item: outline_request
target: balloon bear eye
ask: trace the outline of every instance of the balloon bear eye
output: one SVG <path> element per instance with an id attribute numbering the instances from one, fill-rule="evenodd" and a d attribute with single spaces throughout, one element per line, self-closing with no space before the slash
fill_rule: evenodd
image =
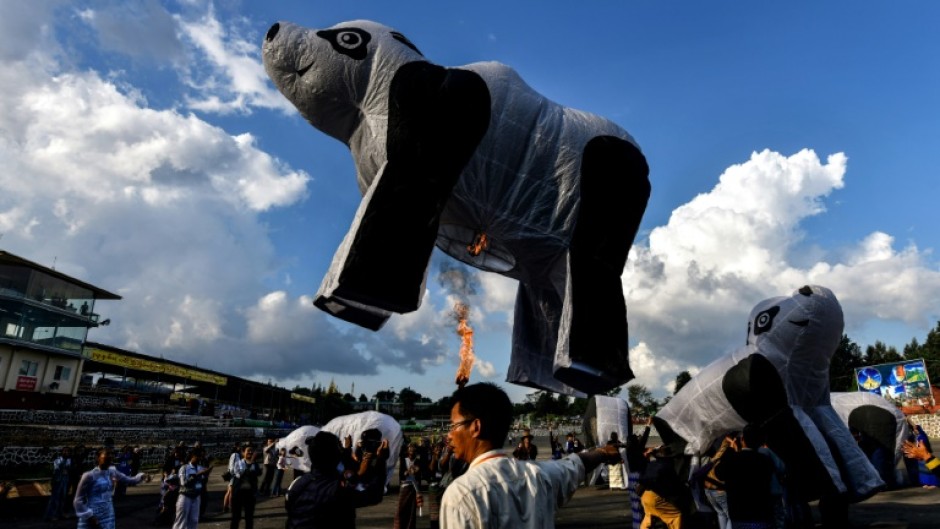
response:
<path id="1" fill-rule="evenodd" d="M 316 35 L 329 41 L 334 50 L 355 60 L 364 60 L 368 53 L 367 46 L 371 39 L 371 35 L 367 32 L 358 28 L 342 28 L 333 30 L 322 30 L 317 32 Z"/>
<path id="2" fill-rule="evenodd" d="M 342 47 L 348 49 L 353 49 L 357 47 L 362 43 L 362 39 L 360 35 L 351 31 L 346 31 L 338 34 L 337 37 L 337 44 Z"/>

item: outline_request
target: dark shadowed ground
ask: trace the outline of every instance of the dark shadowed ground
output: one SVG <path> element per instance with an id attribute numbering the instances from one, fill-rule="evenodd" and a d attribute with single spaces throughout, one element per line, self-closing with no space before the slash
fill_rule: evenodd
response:
<path id="1" fill-rule="evenodd" d="M 940 529 L 940 489 L 929 490 L 918 487 L 883 492 L 866 501 L 849 507 L 851 527 L 857 529 Z M 630 527 L 628 494 L 624 491 L 613 491 L 592 486 L 584 486 L 576 494 L 570 503 L 557 512 L 556 527 L 560 529 L 589 528 L 626 529 Z M 42 516 L 48 498 L 40 496 L 9 498 L 0 504 L 0 527 L 14 527 L 18 529 L 55 529 L 75 528 L 75 518 L 53 522 L 43 522 Z M 159 498 L 159 485 L 155 482 L 128 488 L 128 496 L 115 502 L 118 529 L 151 528 Z M 393 482 L 390 492 L 379 505 L 362 509 L 358 512 L 357 527 L 361 529 L 388 529 L 392 528 L 397 500 L 397 483 Z M 283 498 L 259 498 L 255 519 L 255 527 L 259 529 L 283 528 L 285 523 Z M 230 514 L 219 514 L 225 485 L 216 472 L 210 479 L 210 498 L 208 512 L 216 515 L 199 524 L 199 528 L 229 528 Z M 426 501 L 424 516 L 418 520 L 418 529 L 429 529 Z M 547 439 L 543 446 L 539 442 L 540 454 L 548 454 Z"/>

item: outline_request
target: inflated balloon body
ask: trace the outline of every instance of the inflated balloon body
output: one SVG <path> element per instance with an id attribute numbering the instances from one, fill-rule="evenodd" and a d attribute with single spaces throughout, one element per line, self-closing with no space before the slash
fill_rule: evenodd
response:
<path id="1" fill-rule="evenodd" d="M 654 424 L 664 441 L 678 448 L 687 443 L 686 451 L 694 455 L 704 453 L 715 439 L 731 431 L 739 431 L 748 423 L 762 425 L 767 434 L 769 445 L 787 464 L 789 490 L 800 500 L 809 501 L 833 494 L 843 494 L 852 501 L 868 497 L 885 486 L 830 402 L 829 364 L 841 338 L 844 324 L 841 306 L 831 290 L 818 286 L 804 286 L 789 297 L 775 297 L 761 302 L 750 313 L 746 345 L 707 366 L 680 390 L 654 418 Z"/>
<path id="2" fill-rule="evenodd" d="M 633 379 L 628 360 L 627 319 L 620 277 L 649 197 L 648 165 L 631 136 L 611 121 L 558 105 L 530 89 L 512 68 L 492 61 L 451 68 L 431 64 L 405 36 L 387 27 L 370 21 L 352 21 L 319 31 L 281 22 L 269 29 L 262 47 L 265 68 L 274 83 L 312 125 L 350 147 L 363 200 L 319 290 L 315 305 L 333 315 L 376 331 L 392 314 L 417 310 L 423 294 L 431 252 L 435 245 L 463 263 L 518 279 L 512 356 L 507 381 L 567 393 L 599 393 Z"/>
<path id="3" fill-rule="evenodd" d="M 381 431 L 383 438 L 389 441 L 390 456 L 387 462 L 387 474 L 386 485 L 390 482 L 398 461 L 397 455 L 403 443 L 403 437 L 399 423 L 391 416 L 373 411 L 359 413 L 340 416 L 333 419 L 321 428 L 314 426 L 301 426 L 276 442 L 277 449 L 285 448 L 296 457 L 292 467 L 308 473 L 311 469 L 311 461 L 307 449 L 306 440 L 322 430 L 336 435 L 341 441 L 348 435 L 352 438 L 353 448 L 361 435 L 366 430 L 375 428 Z"/>
<path id="4" fill-rule="evenodd" d="M 278 450 L 283 448 L 287 450 L 289 456 L 293 456 L 292 468 L 306 472 L 311 471 L 311 461 L 307 452 L 307 439 L 315 436 L 321 429 L 311 425 L 306 425 L 298 428 L 276 442 L 276 446 Z"/>
<path id="5" fill-rule="evenodd" d="M 910 433 L 910 428 L 904 415 L 895 405 L 881 396 L 865 391 L 854 392 L 833 392 L 830 397 L 833 407 L 838 415 L 849 428 L 858 432 L 862 437 L 860 445 L 885 482 L 891 485 L 896 481 L 895 469 L 903 458 L 903 443 Z"/>
<path id="6" fill-rule="evenodd" d="M 351 436 L 354 447 L 364 430 L 377 429 L 381 431 L 383 439 L 389 440 L 389 456 L 387 464 L 386 487 L 392 479 L 398 460 L 398 455 L 402 447 L 404 440 L 400 425 L 397 420 L 388 415 L 373 411 L 368 411 L 336 417 L 323 426 L 322 430 L 332 433 L 342 440 L 347 436 Z"/>

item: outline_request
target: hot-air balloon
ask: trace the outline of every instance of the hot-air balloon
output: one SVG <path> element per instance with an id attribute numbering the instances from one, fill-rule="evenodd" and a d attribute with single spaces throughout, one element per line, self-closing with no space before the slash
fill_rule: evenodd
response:
<path id="1" fill-rule="evenodd" d="M 841 338 L 844 326 L 842 308 L 832 291 L 822 286 L 804 286 L 788 297 L 775 297 L 760 302 L 752 309 L 748 321 L 746 345 L 714 361 L 695 376 L 658 412 L 653 422 L 664 442 L 693 456 L 702 455 L 714 441 L 731 431 L 739 431 L 749 423 L 761 426 L 767 434 L 768 445 L 786 463 L 788 488 L 797 500 L 806 502 L 829 496 L 842 496 L 848 501 L 860 501 L 880 491 L 885 484 L 831 404 L 829 386 L 829 364 Z"/>
<path id="2" fill-rule="evenodd" d="M 334 316 L 375 331 L 393 314 L 418 310 L 434 246 L 467 265 L 518 279 L 511 357 L 507 378 L 509 382 L 569 394 L 597 394 L 633 379 L 628 360 L 627 314 L 620 277 L 650 195 L 647 162 L 632 136 L 612 121 L 554 103 L 530 88 L 512 68 L 494 61 L 447 68 L 427 61 L 416 45 L 398 31 L 374 22 L 357 20 L 318 30 L 279 21 L 268 30 L 262 46 L 264 67 L 278 89 L 314 127 L 347 145 L 352 154 L 362 201 L 315 297 L 314 305 Z"/>
<path id="3" fill-rule="evenodd" d="M 852 433 L 857 437 L 859 445 L 888 487 L 891 488 L 905 481 L 904 473 L 898 472 L 897 468 L 903 457 L 903 444 L 911 432 L 904 414 L 892 403 L 883 397 L 866 391 L 832 392 L 830 397 L 833 408 Z"/>

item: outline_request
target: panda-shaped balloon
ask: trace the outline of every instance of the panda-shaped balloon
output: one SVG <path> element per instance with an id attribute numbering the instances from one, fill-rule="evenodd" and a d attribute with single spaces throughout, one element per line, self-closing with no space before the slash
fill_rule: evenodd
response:
<path id="1" fill-rule="evenodd" d="M 843 495 L 852 502 L 869 497 L 885 485 L 831 404 L 829 386 L 829 364 L 841 338 L 844 326 L 841 305 L 829 289 L 819 286 L 804 286 L 788 297 L 776 297 L 761 301 L 750 313 L 745 346 L 711 363 L 688 382 L 655 416 L 654 425 L 665 442 L 694 455 L 703 454 L 713 441 L 732 431 L 740 431 L 748 423 L 764 427 L 770 447 L 787 465 L 788 491 L 803 502 L 833 495 Z"/>
<path id="2" fill-rule="evenodd" d="M 263 65 L 276 86 L 312 125 L 350 147 L 363 200 L 316 296 L 315 305 L 335 316 L 376 331 L 394 313 L 407 313 L 420 307 L 433 246 L 469 265 L 518 279 L 512 354 L 507 381 L 570 394 L 595 394 L 623 384 L 633 378 L 628 359 L 627 316 L 620 277 L 650 194 L 647 162 L 631 136 L 611 121 L 554 103 L 534 91 L 511 68 L 491 61 L 452 68 L 431 64 L 403 34 L 381 24 L 359 20 L 316 31 L 280 21 L 269 29 L 263 43 Z"/>

